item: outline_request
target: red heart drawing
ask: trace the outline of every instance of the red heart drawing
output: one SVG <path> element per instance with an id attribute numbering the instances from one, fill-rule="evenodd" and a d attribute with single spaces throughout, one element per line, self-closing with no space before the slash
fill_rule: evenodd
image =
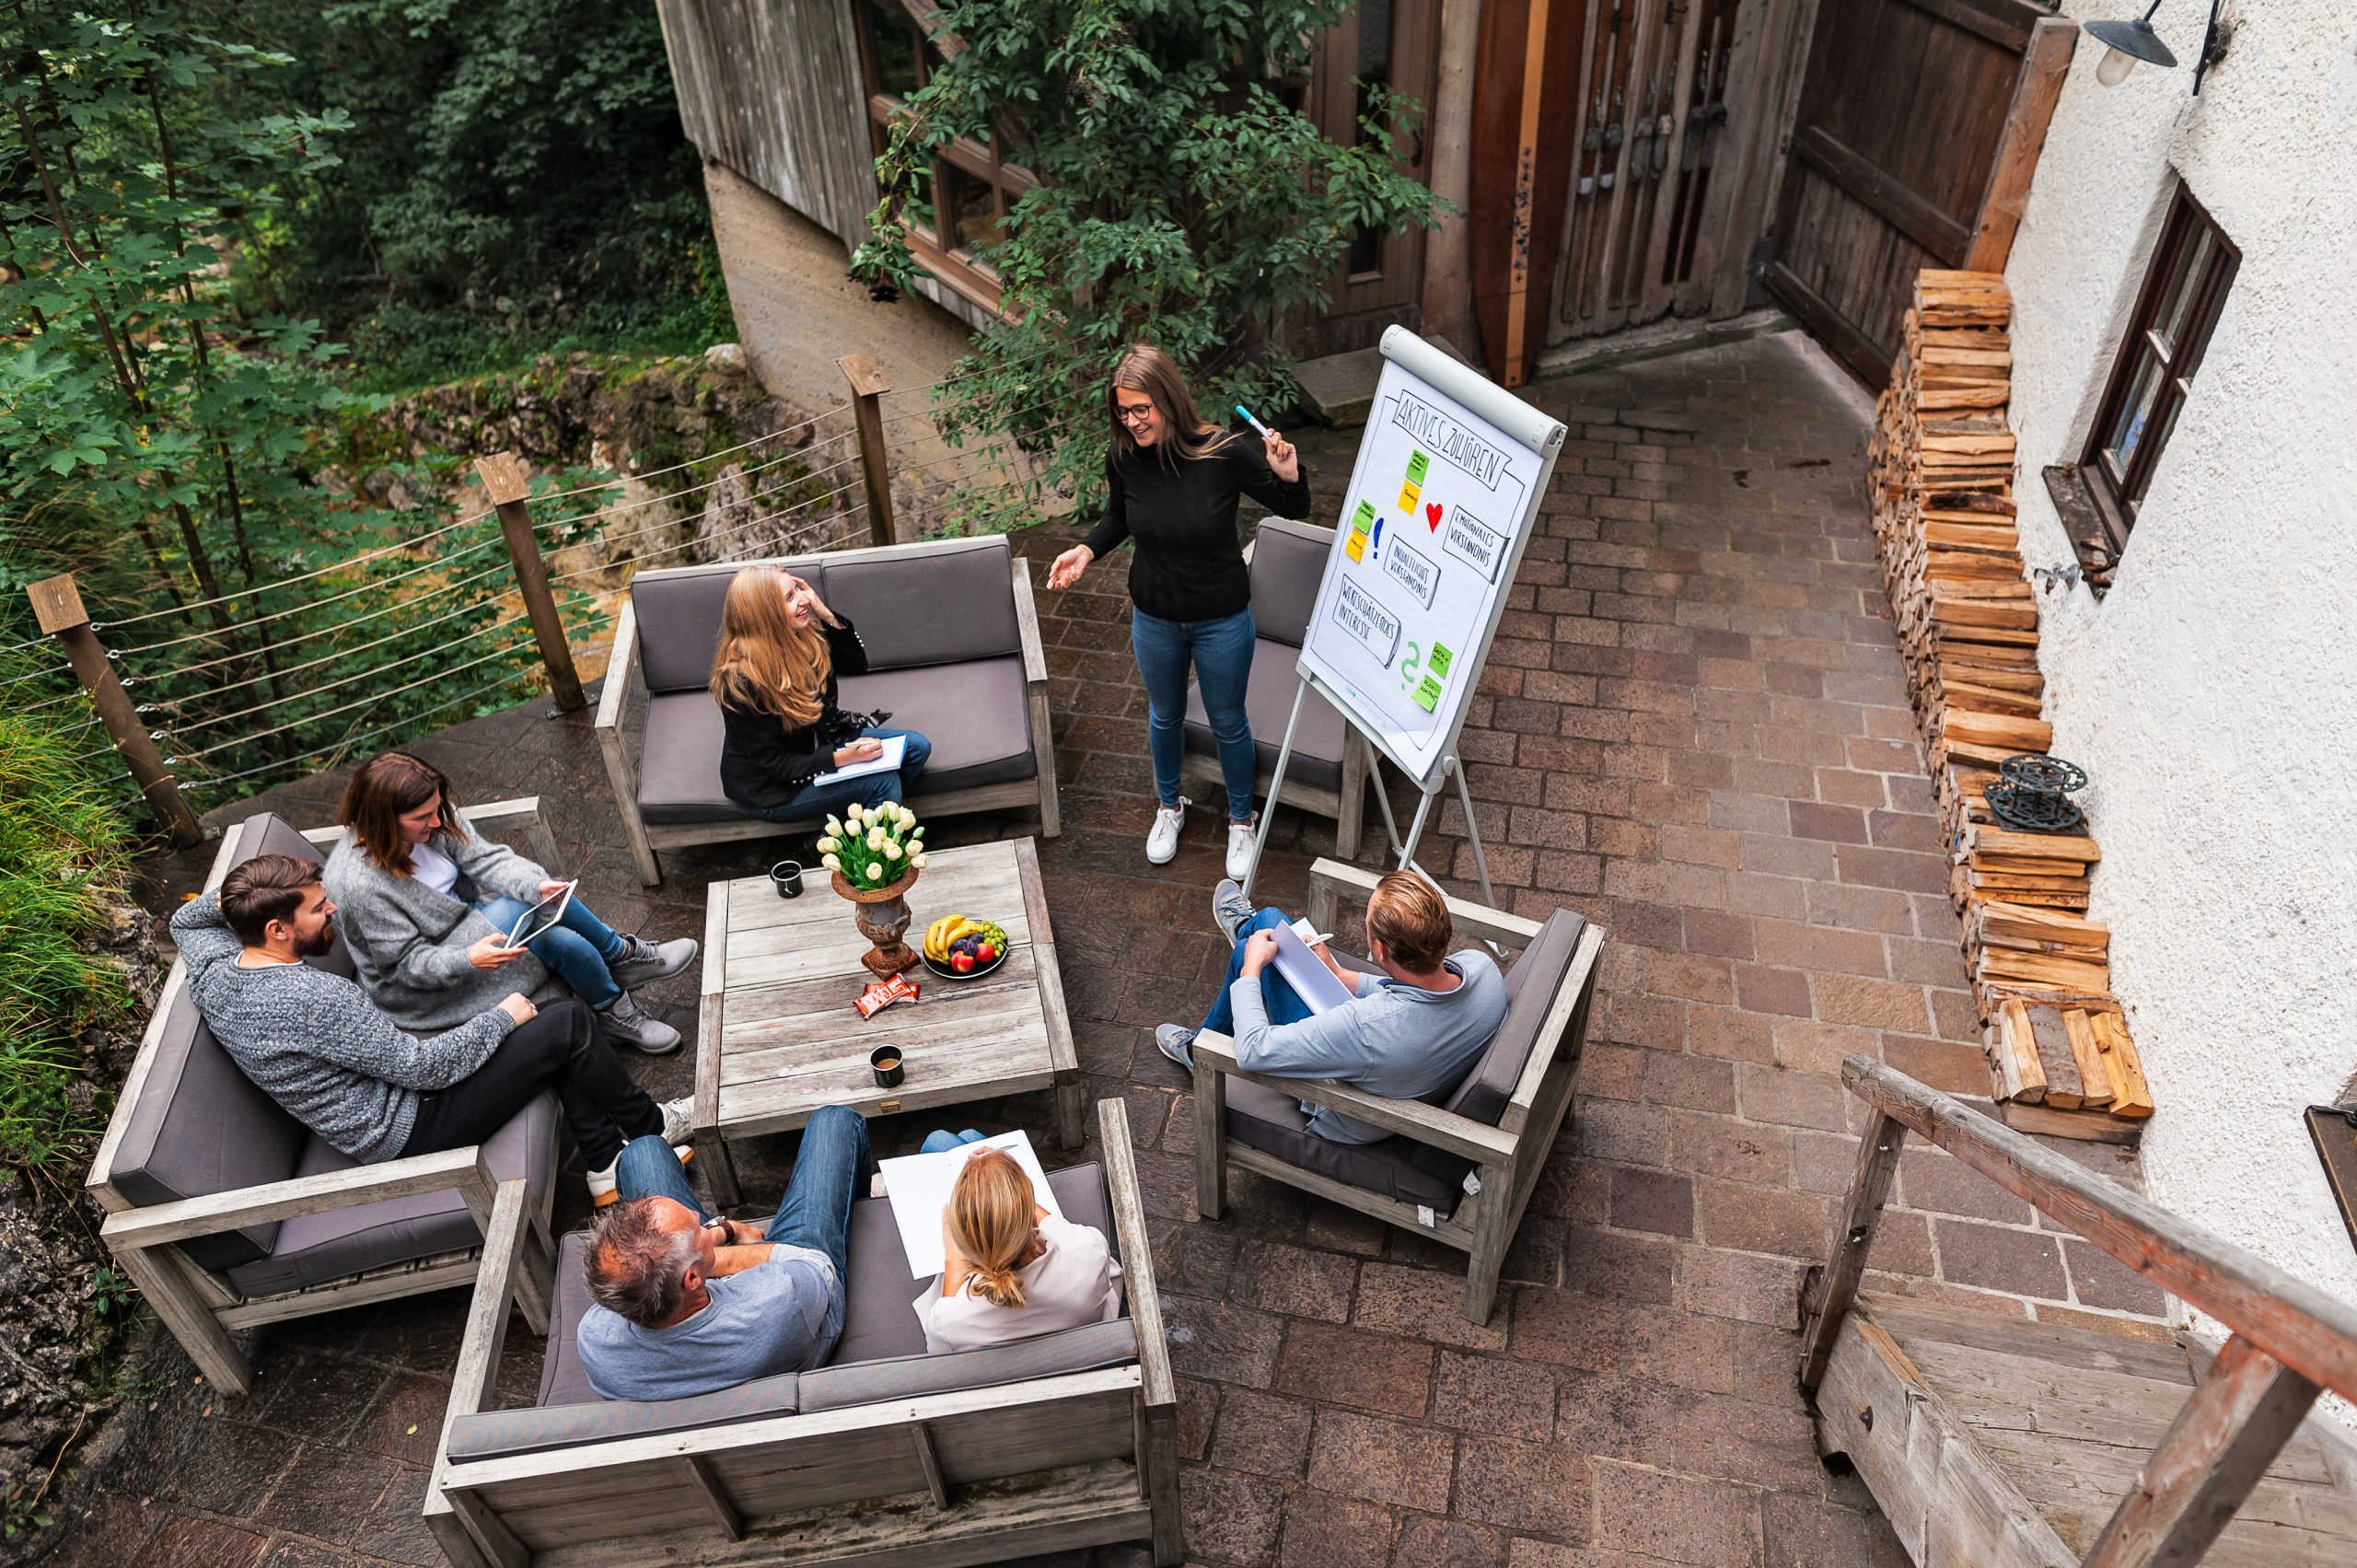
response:
<path id="1" fill-rule="evenodd" d="M 1444 507 L 1440 503 L 1426 503 L 1424 509 L 1429 530 L 1435 532 L 1442 519 Z"/>

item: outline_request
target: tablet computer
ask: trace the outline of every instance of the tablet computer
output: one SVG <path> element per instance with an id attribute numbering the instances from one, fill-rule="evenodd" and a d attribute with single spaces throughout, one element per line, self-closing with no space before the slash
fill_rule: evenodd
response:
<path id="1" fill-rule="evenodd" d="M 505 935 L 505 945 L 511 948 L 521 947 L 560 923 L 568 907 L 578 879 L 567 883 L 556 893 L 545 898 L 523 912 Z"/>

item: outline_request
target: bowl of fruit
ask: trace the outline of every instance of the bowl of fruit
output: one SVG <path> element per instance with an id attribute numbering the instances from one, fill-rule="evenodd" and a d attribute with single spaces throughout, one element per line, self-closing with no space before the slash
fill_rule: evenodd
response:
<path id="1" fill-rule="evenodd" d="M 956 912 L 935 920 L 927 927 L 921 951 L 927 970 L 949 981 L 971 980 L 992 972 L 1005 961 L 1010 943 L 1005 930 L 997 923 Z"/>

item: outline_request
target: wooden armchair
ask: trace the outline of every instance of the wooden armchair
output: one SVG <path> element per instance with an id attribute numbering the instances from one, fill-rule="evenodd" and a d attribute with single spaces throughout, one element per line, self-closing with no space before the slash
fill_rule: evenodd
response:
<path id="1" fill-rule="evenodd" d="M 1159 1568 L 1180 1562 L 1177 1400 L 1124 1106 L 1098 1102 L 1103 1163 L 1049 1174 L 1069 1216 L 1108 1227 L 1125 1271 L 1125 1316 L 1029 1341 L 949 1354 L 928 1354 L 911 1303 L 917 1292 L 886 1198 L 854 1202 L 847 1263 L 845 1330 L 829 1365 L 688 1400 L 599 1401 L 581 1371 L 572 1340 L 586 1304 L 575 1237 L 566 1238 L 556 1323 L 535 1406 L 489 1411 L 508 1322 L 509 1275 L 527 1236 L 520 1183 L 502 1188 L 424 1508 L 426 1523 L 455 1568 L 610 1568 L 618 1564 L 972 1563 L 1146 1540 Z"/>
<path id="2" fill-rule="evenodd" d="M 1446 904 L 1458 933 L 1523 950 L 1506 975 L 1511 1005 L 1498 1036 L 1460 1087 L 1441 1106 L 1381 1098 L 1344 1084 L 1271 1077 L 1241 1068 L 1231 1039 L 1206 1031 L 1193 1040 L 1198 1214 L 1214 1220 L 1225 1208 L 1227 1167 L 1232 1164 L 1428 1237 L 1469 1254 L 1463 1315 L 1485 1323 L 1493 1306 L 1499 1272 L 1540 1170 L 1568 1113 L 1595 996 L 1604 929 L 1560 909 L 1543 923 L 1450 897 Z M 1310 921 L 1330 931 L 1338 898 L 1348 892 L 1363 902 L 1379 878 L 1373 871 L 1320 858 L 1311 869 Z M 1331 1143 L 1308 1131 L 1302 1101 L 1327 1107 L 1395 1134 L 1369 1145 Z"/>
<path id="3" fill-rule="evenodd" d="M 673 847 L 757 839 L 815 830 L 819 822 L 774 823 L 749 816 L 726 796 L 719 778 L 723 717 L 707 690 L 727 584 L 746 565 L 777 565 L 807 579 L 830 607 L 852 621 L 869 651 L 870 673 L 842 679 L 840 702 L 846 711 L 889 710 L 894 726 L 920 731 L 931 740 L 934 752 L 912 805 L 927 817 L 1036 807 L 1046 839 L 1061 831 L 1044 653 L 1027 563 L 1014 556 L 1004 536 L 932 540 L 763 562 L 735 562 L 641 572 L 621 610 L 594 722 L 616 805 L 642 882 L 652 887 L 662 879 L 658 851 Z M 626 718 L 636 685 L 644 688 L 644 738 L 633 748 Z"/>
<path id="4" fill-rule="evenodd" d="M 175 960 L 85 1184 L 106 1214 L 100 1237 L 210 1382 L 231 1394 L 249 1392 L 252 1370 L 230 1334 L 247 1327 L 469 1283 L 476 1278 L 500 1183 L 508 1178 L 525 1197 L 518 1264 L 503 1273 L 503 1286 L 531 1323 L 547 1323 L 554 1256 L 549 1223 L 564 1128 L 552 1097 L 540 1096 L 484 1144 L 361 1167 L 325 1145 L 247 1079 L 204 1027 L 187 992 L 184 967 Z M 208 890 L 242 861 L 271 852 L 316 859 L 343 833 L 334 827 L 302 832 L 263 812 L 227 832 L 206 881 Z M 473 824 L 546 863 L 554 856 L 536 796 L 470 807 Z M 340 942 L 314 963 L 349 976 L 350 961 Z"/>

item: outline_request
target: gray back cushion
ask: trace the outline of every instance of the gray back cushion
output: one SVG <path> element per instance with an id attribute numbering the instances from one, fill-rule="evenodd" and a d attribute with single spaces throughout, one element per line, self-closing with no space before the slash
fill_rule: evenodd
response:
<path id="1" fill-rule="evenodd" d="M 642 573 L 633 579 L 631 590 L 637 629 L 642 673 L 649 691 L 658 693 L 702 689 L 708 685 L 719 637 L 722 606 L 729 584 L 744 563 L 726 563 L 705 566 Z M 816 557 L 782 560 L 773 563 L 810 582 L 823 599 L 831 600 L 824 563 Z"/>
<path id="2" fill-rule="evenodd" d="M 1138 1354 L 1134 1322 L 1124 1318 L 1070 1329 L 1035 1338 L 964 1352 L 914 1355 L 832 1365 L 801 1375 L 802 1409 L 812 1412 L 892 1400 L 1007 1384 L 1132 1362 Z M 915 1316 L 905 1300 L 901 1309 Z"/>
<path id="3" fill-rule="evenodd" d="M 1501 1028 L 1477 1065 L 1444 1104 L 1442 1109 L 1492 1126 L 1498 1124 L 1532 1052 L 1577 948 L 1585 920 L 1572 912 L 1559 909 L 1541 925 L 1540 932 L 1504 974 L 1509 1007 Z"/>
<path id="4" fill-rule="evenodd" d="M 1019 655 L 1021 644 L 1011 581 L 1012 557 L 1004 536 L 995 536 L 865 560 L 830 561 L 822 595 L 830 608 L 854 623 L 868 652 L 870 668 L 880 671 Z"/>
<path id="5" fill-rule="evenodd" d="M 1295 648 L 1302 646 L 1334 536 L 1334 529 L 1271 517 L 1262 520 L 1257 530 L 1249 571 L 1252 611 L 1259 634 Z"/>
<path id="6" fill-rule="evenodd" d="M 112 1185 L 135 1206 L 239 1191 L 288 1179 L 309 1135 L 306 1129 L 247 1078 L 203 1024 L 192 1000 L 183 989 L 168 1009 L 140 1095 L 129 1112 L 112 1168 Z M 185 1256 L 202 1267 L 218 1272 L 265 1259 L 274 1248 L 281 1226 L 273 1222 L 180 1244 Z M 272 813 L 258 813 L 241 825 L 237 857 L 223 871 L 260 854 L 283 854 L 319 864 L 325 857 L 299 831 Z M 306 961 L 349 979 L 354 970 L 340 936 L 328 953 Z"/>

